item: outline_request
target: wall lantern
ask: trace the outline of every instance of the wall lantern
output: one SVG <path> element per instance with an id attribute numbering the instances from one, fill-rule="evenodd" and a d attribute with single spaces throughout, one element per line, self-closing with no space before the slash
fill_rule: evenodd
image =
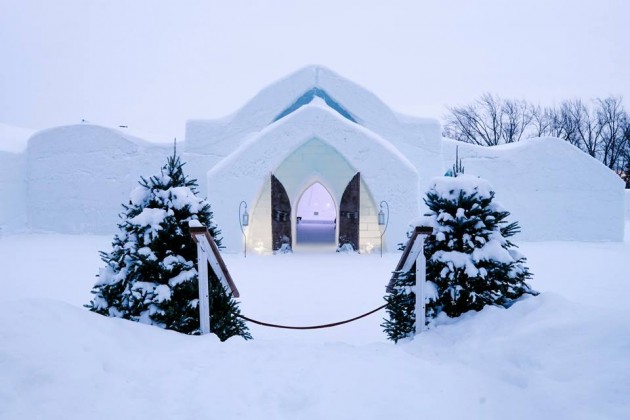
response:
<path id="1" fill-rule="evenodd" d="M 247 237 L 243 228 L 249 225 L 249 215 L 247 211 L 247 204 L 245 201 L 241 201 L 239 205 L 239 221 L 240 227 L 244 237 L 244 257 L 246 257 L 247 251 Z"/>
<path id="2" fill-rule="evenodd" d="M 385 226 L 381 234 L 380 239 L 380 254 L 382 259 L 383 251 L 383 237 L 387 229 L 389 221 L 389 217 L 390 213 L 389 206 L 387 202 L 383 200 L 380 204 L 380 209 L 378 215 L 378 224 L 381 226 Z M 385 216 L 384 207 L 387 211 L 387 214 Z"/>

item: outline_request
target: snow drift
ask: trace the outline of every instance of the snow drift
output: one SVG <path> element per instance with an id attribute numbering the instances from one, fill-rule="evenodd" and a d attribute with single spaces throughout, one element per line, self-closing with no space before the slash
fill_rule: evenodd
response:
<path id="1" fill-rule="evenodd" d="M 272 418 L 285 419 L 360 418 L 364 419 L 483 418 L 621 419 L 630 417 L 630 359 L 630 311 L 622 296 L 627 288 L 628 243 L 585 244 L 565 242 L 520 244 L 536 275 L 531 285 L 542 292 L 539 297 L 519 301 L 508 310 L 491 307 L 442 324 L 408 342 L 388 343 L 380 326 L 383 312 L 334 329 L 300 332 L 252 327 L 253 341 L 232 338 L 221 344 L 215 336 L 193 337 L 119 319 L 105 318 L 81 307 L 88 299 L 98 261 L 97 250 L 107 247 L 110 236 L 23 235 L 0 238 L 0 360 L 0 418 L 100 419 L 121 418 L 148 419 L 171 418 Z M 343 319 L 381 304 L 385 284 L 398 256 L 308 255 L 293 254 L 273 258 L 227 255 L 225 260 L 241 290 L 243 313 L 273 322 L 306 324 Z M 41 264 L 30 264 L 31 249 L 42 251 Z M 347 271 L 354 276 L 338 276 Z"/>

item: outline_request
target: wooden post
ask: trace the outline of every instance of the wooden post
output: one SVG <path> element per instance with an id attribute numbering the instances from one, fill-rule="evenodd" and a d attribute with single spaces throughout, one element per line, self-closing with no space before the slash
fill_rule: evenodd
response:
<path id="1" fill-rule="evenodd" d="M 391 292 L 398 273 L 406 273 L 412 270 L 414 263 L 416 268 L 416 283 L 413 289 L 416 296 L 416 304 L 414 309 L 416 317 L 415 330 L 417 335 L 424 329 L 426 320 L 425 295 L 426 271 L 426 259 L 424 255 L 424 244 L 425 240 L 433 231 L 432 227 L 428 226 L 416 226 L 397 265 L 389 284 L 386 289 L 387 292 Z"/>
<path id="2" fill-rule="evenodd" d="M 425 294 L 426 272 L 426 260 L 424 252 L 420 252 L 417 257 L 416 262 L 416 283 L 415 288 L 416 302 L 415 309 L 416 321 L 415 330 L 417 334 L 424 330 L 426 321 Z M 426 234 L 419 234 L 417 240 L 420 244 L 420 249 L 424 250 L 424 243 L 427 236 Z"/>
<path id="3" fill-rule="evenodd" d="M 199 301 L 200 325 L 200 330 L 201 334 L 206 334 L 210 333 L 210 316 L 209 293 L 208 265 L 207 256 L 201 242 L 197 242 L 198 262 L 198 277 Z"/>
<path id="4" fill-rule="evenodd" d="M 189 222 L 189 230 L 193 240 L 197 243 L 198 263 L 198 278 L 199 300 L 200 322 L 200 330 L 201 334 L 206 334 L 210 332 L 210 307 L 208 267 L 210 267 L 227 293 L 231 293 L 234 297 L 239 297 L 239 292 L 235 285 L 227 268 L 212 237 L 206 227 L 202 226 L 197 220 Z"/>

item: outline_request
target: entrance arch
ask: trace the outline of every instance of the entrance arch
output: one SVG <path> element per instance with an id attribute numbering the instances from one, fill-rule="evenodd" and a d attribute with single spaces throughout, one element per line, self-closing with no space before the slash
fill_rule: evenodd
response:
<path id="1" fill-rule="evenodd" d="M 340 246 L 351 245 L 353 249 L 362 253 L 370 253 L 378 246 L 382 231 L 377 218 L 378 210 L 371 192 L 363 176 L 338 150 L 327 142 L 315 137 L 305 142 L 294 150 L 271 171 L 257 193 L 257 199 L 251 210 L 250 224 L 246 238 L 249 248 L 258 253 L 274 253 L 284 248 L 286 250 L 306 245 L 306 249 L 311 248 L 302 241 L 302 230 L 297 221 L 299 216 L 306 221 L 305 215 L 298 211 L 298 207 L 309 196 L 308 190 L 315 184 L 321 185 L 332 198 L 331 204 L 336 214 L 336 221 L 332 240 L 322 238 L 322 245 L 330 245 L 331 252 Z M 309 218 L 313 219 L 315 209 L 311 208 Z"/>
<path id="2" fill-rule="evenodd" d="M 332 245 L 336 244 L 337 229 L 336 229 L 338 213 L 334 198 L 326 188 L 319 182 L 315 182 L 302 193 L 298 201 L 296 208 L 296 245 L 310 244 L 317 245 Z"/>

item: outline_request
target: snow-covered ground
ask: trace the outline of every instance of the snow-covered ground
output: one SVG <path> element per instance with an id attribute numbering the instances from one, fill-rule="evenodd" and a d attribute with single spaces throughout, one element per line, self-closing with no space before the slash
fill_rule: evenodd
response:
<path id="1" fill-rule="evenodd" d="M 111 236 L 34 235 L 0 236 L 0 419 L 111 419 L 201 418 L 292 419 L 416 419 L 420 418 L 601 419 L 630 419 L 630 305 L 627 300 L 630 279 L 630 233 L 627 227 L 625 243 L 540 242 L 519 244 L 535 276 L 531 283 L 542 295 L 521 301 L 508 310 L 490 308 L 435 327 L 410 341 L 396 344 L 386 341 L 381 326 L 383 311 L 356 322 L 332 329 L 311 331 L 276 330 L 250 325 L 254 341 L 231 339 L 222 344 L 214 336 L 192 337 L 91 313 L 80 306 L 88 301 L 99 263 L 98 250 L 108 250 Z M 240 291 L 242 313 L 261 320 L 296 325 L 326 323 L 351 317 L 381 305 L 385 286 L 399 254 L 361 256 L 305 252 L 274 257 L 261 257 L 250 254 L 224 256 Z"/>

